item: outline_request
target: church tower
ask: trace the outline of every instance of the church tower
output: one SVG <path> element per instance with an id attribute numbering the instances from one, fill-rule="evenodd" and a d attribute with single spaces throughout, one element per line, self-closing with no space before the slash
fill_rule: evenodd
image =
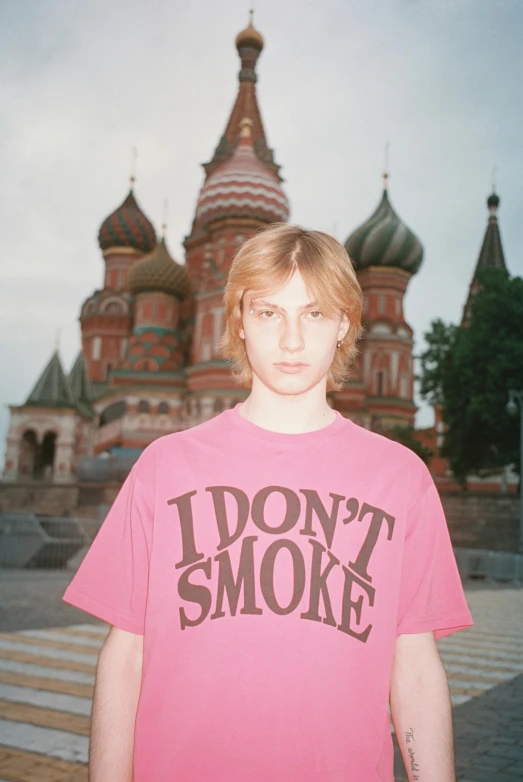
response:
<path id="1" fill-rule="evenodd" d="M 377 208 L 368 220 L 349 236 L 345 244 L 348 254 L 354 264 L 364 297 L 363 322 L 365 332 L 360 344 L 360 373 L 365 388 L 366 406 L 365 425 L 376 430 L 383 430 L 398 425 L 413 425 L 416 408 L 413 400 L 414 390 L 414 378 L 412 352 L 413 331 L 404 318 L 403 301 L 409 280 L 419 270 L 423 257 L 423 248 L 418 238 L 400 219 L 390 203 L 388 191 L 388 174 L 385 174 L 382 198 Z"/>
<path id="2" fill-rule="evenodd" d="M 91 407 L 92 391 L 86 371 L 82 353 L 80 353 L 68 377 L 64 371 L 57 348 L 43 370 L 23 405 L 10 406 L 10 419 L 3 481 L 30 481 L 38 480 L 50 483 L 72 483 L 76 478 L 76 466 L 78 457 L 88 453 L 90 448 L 92 413 Z"/>
<path id="3" fill-rule="evenodd" d="M 471 302 L 480 285 L 478 278 L 479 271 L 484 268 L 496 268 L 506 270 L 506 266 L 497 217 L 497 213 L 500 202 L 499 196 L 494 192 L 487 198 L 487 204 L 489 215 L 487 226 L 477 262 L 469 288 L 467 299 L 464 307 L 461 325 L 466 327 L 469 323 L 470 317 Z"/>
<path id="4" fill-rule="evenodd" d="M 186 262 L 195 298 L 195 321 L 190 360 L 187 370 L 188 406 L 196 420 L 209 418 L 245 395 L 231 377 L 227 362 L 220 355 L 219 342 L 224 326 L 222 296 L 231 262 L 241 245 L 258 230 L 273 222 L 287 221 L 289 214 L 288 200 L 282 188 L 279 167 L 274 161 L 273 151 L 268 147 L 256 95 L 256 65 L 264 44 L 261 34 L 254 28 L 251 15 L 250 25 L 235 38 L 241 64 L 237 97 L 224 132 L 210 161 L 204 165 L 205 180 L 200 192 L 190 235 L 185 238 Z"/>
<path id="5" fill-rule="evenodd" d="M 152 224 L 139 207 L 133 191 L 134 177 L 131 177 L 131 189 L 122 204 L 104 220 L 99 231 L 98 240 L 105 264 L 103 288 L 93 293 L 83 304 L 80 317 L 83 349 L 88 368 L 89 377 L 94 384 L 105 384 L 111 371 L 119 365 L 125 354 L 132 327 L 132 298 L 127 289 L 127 279 L 130 269 L 135 262 L 153 250 L 156 245 L 156 235 Z"/>

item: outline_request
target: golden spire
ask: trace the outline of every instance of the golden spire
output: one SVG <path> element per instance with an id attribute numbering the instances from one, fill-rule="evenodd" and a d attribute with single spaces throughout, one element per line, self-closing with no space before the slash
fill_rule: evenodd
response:
<path id="1" fill-rule="evenodd" d="M 385 146 L 384 159 L 383 183 L 384 191 L 387 191 L 388 187 L 389 171 L 389 161 L 390 143 L 386 142 Z"/>
<path id="2" fill-rule="evenodd" d="M 246 28 L 239 33 L 236 39 L 236 44 L 237 48 L 244 46 L 251 46 L 260 51 L 263 49 L 264 41 L 263 37 L 255 27 L 253 23 L 254 11 L 252 8 L 249 12 L 249 22 Z"/>
<path id="3" fill-rule="evenodd" d="M 164 198 L 163 205 L 163 212 L 162 233 L 162 237 L 165 241 L 167 228 L 168 208 L 168 200 Z"/>
<path id="4" fill-rule="evenodd" d="M 136 147 L 133 146 L 131 154 L 132 155 L 131 162 L 131 170 L 130 181 L 131 189 L 133 189 L 136 179 L 137 155 L 138 155 Z"/>

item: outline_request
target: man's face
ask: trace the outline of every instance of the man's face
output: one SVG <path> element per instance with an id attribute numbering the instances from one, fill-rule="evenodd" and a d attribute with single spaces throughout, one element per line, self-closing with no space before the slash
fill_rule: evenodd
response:
<path id="1" fill-rule="evenodd" d="M 344 338 L 349 326 L 347 316 L 327 317 L 309 295 L 300 272 L 297 270 L 285 286 L 275 293 L 261 294 L 255 291 L 245 291 L 243 298 L 242 328 L 239 335 L 246 340 L 247 356 L 253 372 L 253 384 L 257 377 L 265 386 L 280 394 L 301 394 L 316 385 L 326 377 L 336 351 L 337 341 Z"/>

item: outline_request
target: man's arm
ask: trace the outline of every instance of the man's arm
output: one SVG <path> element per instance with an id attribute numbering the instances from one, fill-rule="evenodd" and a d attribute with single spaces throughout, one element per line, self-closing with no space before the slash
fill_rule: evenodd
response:
<path id="1" fill-rule="evenodd" d="M 132 776 L 135 720 L 140 691 L 143 653 L 143 636 L 128 632 L 112 626 L 100 653 L 98 662 L 91 723 L 91 733 L 89 753 L 89 782 L 131 782 Z"/>
<path id="2" fill-rule="evenodd" d="M 455 769 L 451 704 L 447 678 L 432 632 L 415 634 L 401 634 L 396 641 L 391 679 L 390 698 L 391 713 L 396 735 L 410 782 L 455 782 Z"/>

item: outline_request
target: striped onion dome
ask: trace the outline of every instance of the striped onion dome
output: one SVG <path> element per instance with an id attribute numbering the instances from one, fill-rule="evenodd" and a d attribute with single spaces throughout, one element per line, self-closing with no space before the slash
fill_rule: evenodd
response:
<path id="1" fill-rule="evenodd" d="M 99 244 L 102 250 L 106 250 L 116 247 L 128 247 L 148 253 L 154 249 L 156 242 L 156 234 L 152 224 L 139 207 L 132 188 L 131 188 L 124 202 L 112 213 L 105 219 L 100 228 L 98 238 Z"/>
<path id="2" fill-rule="evenodd" d="M 350 235 L 345 244 L 346 249 L 357 270 L 372 266 L 388 266 L 397 267 L 411 274 L 415 274 L 421 265 L 423 257 L 423 246 L 417 237 L 400 219 L 394 210 L 388 198 L 388 192 L 385 186 L 380 204 L 370 218 Z"/>
<path id="3" fill-rule="evenodd" d="M 204 183 L 199 196 L 196 212 L 196 220 L 199 224 L 226 217 L 244 217 L 260 219 L 269 222 L 287 221 L 289 214 L 289 206 L 287 198 L 277 177 L 257 158 L 252 145 L 251 130 L 252 120 L 245 118 L 240 123 L 240 140 L 232 156 L 217 167 Z"/>
<path id="4" fill-rule="evenodd" d="M 181 300 L 185 298 L 190 291 L 190 282 L 188 273 L 185 266 L 177 263 L 170 255 L 163 237 L 152 253 L 144 258 L 137 261 L 131 268 L 128 279 L 128 288 L 133 295 L 145 292 L 155 292 L 160 291 L 176 297 Z"/>

